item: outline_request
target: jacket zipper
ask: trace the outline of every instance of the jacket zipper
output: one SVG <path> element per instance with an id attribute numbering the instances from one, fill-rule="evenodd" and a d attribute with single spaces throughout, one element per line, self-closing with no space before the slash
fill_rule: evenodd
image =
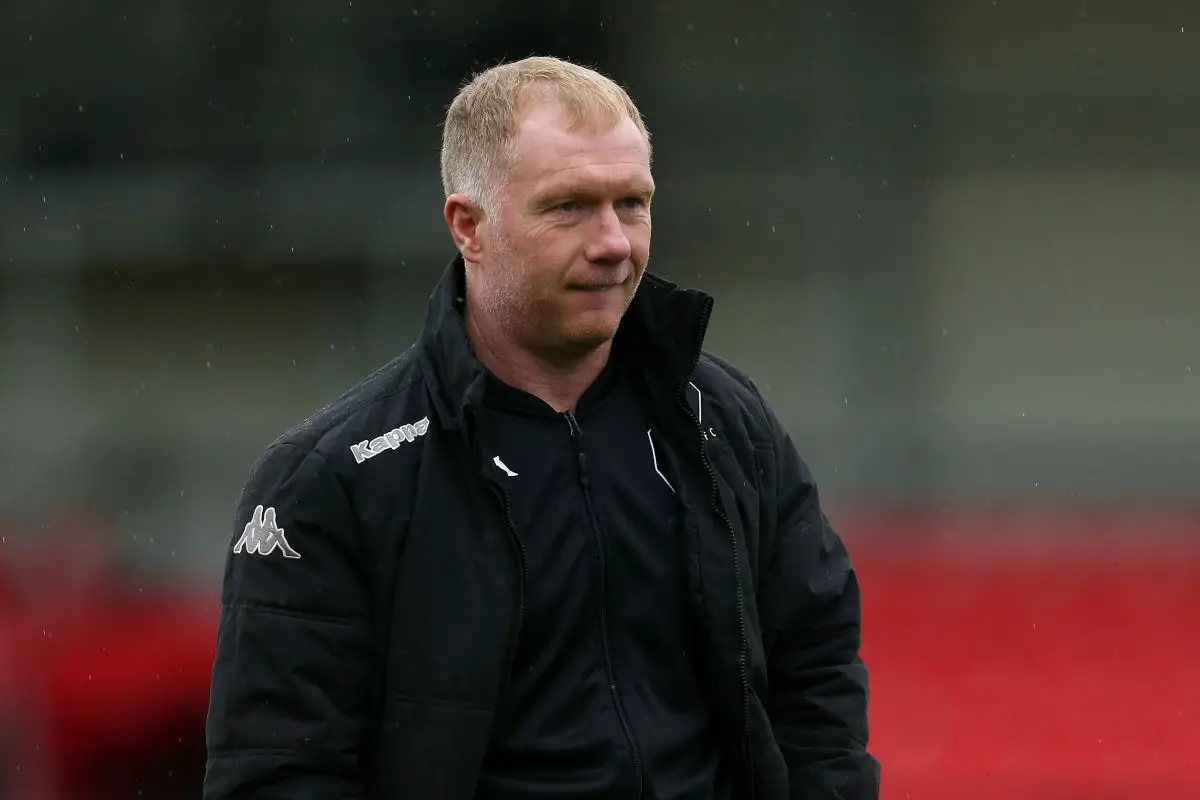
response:
<path id="1" fill-rule="evenodd" d="M 600 574 L 600 594 L 599 611 L 602 647 L 607 679 L 611 696 L 620 724 L 629 744 L 634 775 L 634 790 L 632 797 L 641 797 L 643 780 L 641 760 L 638 746 L 617 689 L 608 634 L 606 587 L 606 560 L 601 528 L 595 510 L 592 497 L 582 430 L 574 414 L 569 411 L 564 414 L 577 452 L 580 482 L 587 512 L 595 541 Z"/>
<path id="2" fill-rule="evenodd" d="M 741 560 L 735 530 L 720 501 L 716 472 L 708 455 L 707 442 L 700 421 L 686 401 L 684 388 L 679 393 L 679 404 L 700 434 L 701 458 L 710 481 L 711 493 L 710 500 L 712 507 L 726 527 L 732 552 L 733 567 L 736 579 L 736 595 L 740 636 L 740 651 L 738 657 L 742 697 L 743 727 L 740 745 L 743 756 L 747 762 L 748 778 L 750 782 L 749 796 L 753 797 L 753 773 L 749 749 L 752 726 L 750 706 L 750 688 L 748 676 L 748 642 Z"/>

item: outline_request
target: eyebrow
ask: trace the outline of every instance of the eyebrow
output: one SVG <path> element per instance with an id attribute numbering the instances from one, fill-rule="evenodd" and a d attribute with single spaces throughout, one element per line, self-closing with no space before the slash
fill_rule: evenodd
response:
<path id="1" fill-rule="evenodd" d="M 594 187 L 590 188 L 565 186 L 550 186 L 536 194 L 540 202 L 550 201 L 557 198 L 580 197 L 596 197 L 608 193 L 605 186 L 598 190 Z M 625 191 L 615 193 L 622 197 L 637 197 L 649 199 L 653 196 L 656 188 L 653 183 L 639 183 Z"/>

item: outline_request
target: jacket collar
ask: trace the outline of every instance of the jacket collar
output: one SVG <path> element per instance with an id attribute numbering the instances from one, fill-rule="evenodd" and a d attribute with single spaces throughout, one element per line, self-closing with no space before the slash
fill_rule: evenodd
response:
<path id="1" fill-rule="evenodd" d="M 614 351 L 641 374 L 652 393 L 664 399 L 679 392 L 695 369 L 700 357 L 713 303 L 712 297 L 698 290 L 684 289 L 652 273 L 646 273 L 614 339 Z M 425 326 L 420 338 L 419 355 L 430 382 L 436 412 L 444 426 L 450 428 L 467 428 L 472 409 L 481 401 L 486 385 L 487 373 L 477 359 L 466 333 L 462 312 L 465 302 L 465 264 L 459 255 L 448 265 L 430 298 Z"/>

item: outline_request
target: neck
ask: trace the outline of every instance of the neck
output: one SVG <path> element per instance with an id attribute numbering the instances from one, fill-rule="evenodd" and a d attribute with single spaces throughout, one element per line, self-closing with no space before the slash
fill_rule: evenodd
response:
<path id="1" fill-rule="evenodd" d="M 507 385 L 537 397 L 560 413 L 575 409 L 580 399 L 605 368 L 611 351 L 611 342 L 578 356 L 550 357 L 537 354 L 513 341 L 501 328 L 470 308 L 469 302 L 464 315 L 467 335 L 481 364 Z"/>

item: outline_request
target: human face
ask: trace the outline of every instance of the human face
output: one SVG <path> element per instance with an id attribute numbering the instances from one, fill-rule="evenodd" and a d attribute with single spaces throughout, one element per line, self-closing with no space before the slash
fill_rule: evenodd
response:
<path id="1" fill-rule="evenodd" d="M 651 234 L 650 202 L 654 189 L 650 168 L 648 144 L 632 120 L 625 118 L 612 127 L 582 125 L 572 128 L 566 115 L 555 103 L 534 105 L 521 120 L 511 172 L 500 192 L 497 216 L 478 226 L 480 252 L 471 289 L 479 306 L 521 347 L 547 354 L 575 355 L 590 352 L 613 338 L 642 278 L 648 260 Z"/>

